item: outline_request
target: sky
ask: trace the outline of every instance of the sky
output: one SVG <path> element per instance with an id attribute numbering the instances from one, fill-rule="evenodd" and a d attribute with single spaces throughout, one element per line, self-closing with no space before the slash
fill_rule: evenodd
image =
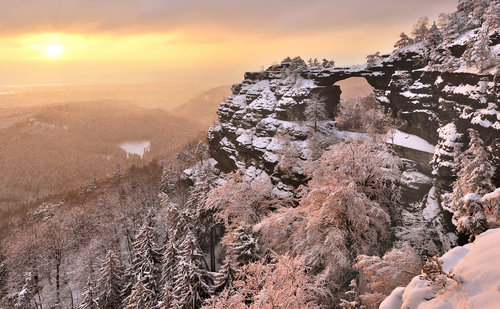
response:
<path id="1" fill-rule="evenodd" d="M 367 55 L 377 51 L 390 52 L 401 31 L 409 32 L 420 16 L 436 19 L 439 13 L 454 11 L 458 0 L 300 0 L 231 0 L 36 0 L 2 0 L 0 12 L 0 85 L 147 82 L 183 82 L 200 83 L 213 86 L 240 82 L 244 72 L 260 69 L 289 56 L 333 59 L 337 65 L 349 65 L 363 63 Z"/>

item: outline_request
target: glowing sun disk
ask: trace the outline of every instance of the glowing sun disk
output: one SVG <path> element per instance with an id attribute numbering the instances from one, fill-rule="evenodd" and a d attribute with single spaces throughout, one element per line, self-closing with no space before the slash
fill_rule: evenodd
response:
<path id="1" fill-rule="evenodd" d="M 55 44 L 50 44 L 46 46 L 45 51 L 46 56 L 52 58 L 56 58 L 62 55 L 63 51 L 63 47 L 59 44 L 57 44 L 53 43 Z"/>

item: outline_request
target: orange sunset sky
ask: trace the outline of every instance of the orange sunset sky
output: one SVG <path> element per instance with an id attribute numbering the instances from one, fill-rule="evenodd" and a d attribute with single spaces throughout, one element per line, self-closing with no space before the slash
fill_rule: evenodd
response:
<path id="1" fill-rule="evenodd" d="M 451 12 L 457 4 L 456 0 L 377 0 L 373 0 L 263 1 L 188 0 L 184 1 L 154 0 L 2 0 L 0 12 L 0 84 L 5 85 L 131 82 L 195 82 L 212 86 L 238 82 L 245 71 L 256 70 L 262 65 L 266 66 L 287 56 L 313 57 L 334 59 L 337 65 L 349 65 L 363 62 L 366 55 L 377 51 L 389 52 L 402 30 L 408 32 L 420 16 L 428 16 L 432 21 L 441 12 Z"/>

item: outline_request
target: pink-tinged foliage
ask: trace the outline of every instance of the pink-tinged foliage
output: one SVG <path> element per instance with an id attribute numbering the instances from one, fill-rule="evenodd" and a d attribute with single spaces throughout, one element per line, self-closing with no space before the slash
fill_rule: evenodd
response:
<path id="1" fill-rule="evenodd" d="M 395 186 L 400 174 L 400 161 L 388 151 L 383 144 L 370 139 L 364 140 L 349 140 L 333 146 L 316 161 L 311 162 L 308 171 L 310 176 L 309 191 L 302 199 L 297 208 L 281 208 L 258 224 L 254 229 L 260 233 L 262 242 L 276 252 L 281 254 L 288 253 L 304 256 L 304 260 L 313 273 L 319 273 L 326 268 L 337 282 L 341 282 L 346 275 L 345 270 L 349 269 L 356 255 L 361 254 L 376 254 L 388 241 L 388 229 L 390 222 L 387 208 L 394 204 L 399 198 L 399 193 Z"/>

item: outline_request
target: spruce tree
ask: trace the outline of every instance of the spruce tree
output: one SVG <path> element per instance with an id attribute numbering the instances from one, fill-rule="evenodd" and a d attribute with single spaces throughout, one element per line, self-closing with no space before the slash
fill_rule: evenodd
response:
<path id="1" fill-rule="evenodd" d="M 452 193 L 445 198 L 445 203 L 448 203 L 453 211 L 453 223 L 457 228 L 458 232 L 470 236 L 469 240 L 473 240 L 475 236 L 487 229 L 487 223 L 484 211 L 484 206 L 481 199 L 481 196 L 494 190 L 492 179 L 495 170 L 490 161 L 477 131 L 473 129 L 468 130 L 470 140 L 468 149 L 457 158 L 460 168 L 458 174 L 458 178 L 454 184 Z"/>
<path id="2" fill-rule="evenodd" d="M 416 42 L 420 42 L 426 40 L 428 36 L 429 32 L 428 25 L 428 18 L 426 17 L 421 17 L 413 29 L 412 34 Z"/>
<path id="3" fill-rule="evenodd" d="M 230 250 L 230 254 L 232 255 L 235 262 L 238 267 L 255 261 L 259 259 L 258 252 L 258 246 L 257 239 L 254 237 L 250 227 L 242 226 L 237 228 L 232 232 L 232 236 L 229 240 L 228 246 Z"/>
<path id="4" fill-rule="evenodd" d="M 87 283 L 84 289 L 83 296 L 83 300 L 78 308 L 81 309 L 100 309 L 103 307 L 100 307 L 98 303 L 96 298 L 97 296 L 96 291 L 94 287 L 94 285 L 90 278 L 89 277 Z"/>
<path id="5" fill-rule="evenodd" d="M 178 253 L 177 247 L 173 241 L 169 239 L 166 244 L 163 250 L 164 254 L 163 255 L 162 278 L 161 282 L 163 286 L 162 290 L 161 301 L 161 307 L 166 309 L 171 307 L 173 299 L 172 294 L 172 290 L 174 285 L 174 281 L 175 273 L 177 265 Z"/>
<path id="6" fill-rule="evenodd" d="M 399 49 L 403 48 L 410 45 L 414 42 L 410 37 L 403 32 L 400 35 L 400 39 L 395 43 L 394 48 Z"/>
<path id="7" fill-rule="evenodd" d="M 125 295 L 128 295 L 124 302 L 125 306 L 131 305 L 131 299 L 142 293 L 149 294 L 148 290 L 152 291 L 154 297 L 158 300 L 161 288 L 161 272 L 162 254 L 155 241 L 155 235 L 150 222 L 143 225 L 133 245 L 133 251 L 134 257 L 131 265 L 127 271 L 128 272 L 127 276 L 132 279 L 125 288 Z"/>
<path id="8" fill-rule="evenodd" d="M 211 295 L 211 289 L 212 279 L 206 269 L 206 263 L 193 233 L 189 229 L 183 241 L 180 246 L 179 251 L 180 256 L 175 275 L 172 294 L 173 298 L 173 304 L 175 308 L 192 309 L 199 308 L 204 300 Z"/>
<path id="9" fill-rule="evenodd" d="M 125 286 L 124 277 L 124 269 L 120 261 L 111 249 L 107 254 L 106 258 L 103 262 L 99 271 L 96 289 L 100 309 L 108 309 L 119 308 L 123 300 L 122 293 Z"/>
<path id="10" fill-rule="evenodd" d="M 140 274 L 137 278 L 137 282 L 133 285 L 131 293 L 124 301 L 124 309 L 152 309 L 156 307 L 158 303 L 157 296 L 149 279 L 143 278 Z"/>
<path id="11" fill-rule="evenodd" d="M 437 26 L 435 22 L 434 22 L 432 26 L 430 27 L 427 39 L 428 45 L 435 48 L 436 47 L 443 41 L 443 36 L 442 38 L 441 32 Z"/>
<path id="12" fill-rule="evenodd" d="M 328 112 L 326 109 L 324 101 L 318 94 L 313 94 L 310 99 L 306 100 L 306 105 L 304 113 L 306 120 L 314 122 L 314 131 L 317 131 L 317 125 L 318 121 L 324 120 L 328 119 Z"/>
<path id="13" fill-rule="evenodd" d="M 380 52 L 377 51 L 375 54 L 368 55 L 366 58 L 367 62 L 367 68 L 371 68 L 374 67 L 381 58 Z"/>
<path id="14" fill-rule="evenodd" d="M 235 266 L 235 263 L 230 255 L 227 255 L 219 271 L 215 277 L 213 291 L 218 294 L 224 290 L 231 290 L 234 286 L 234 282 L 237 277 L 238 271 Z"/>

